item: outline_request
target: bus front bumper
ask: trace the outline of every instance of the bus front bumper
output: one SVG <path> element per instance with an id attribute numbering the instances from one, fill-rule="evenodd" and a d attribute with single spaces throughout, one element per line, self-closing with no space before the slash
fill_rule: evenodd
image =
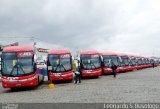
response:
<path id="1" fill-rule="evenodd" d="M 110 68 L 105 68 L 104 66 L 103 71 L 102 73 L 105 74 L 112 74 L 112 69 Z"/>
<path id="2" fill-rule="evenodd" d="M 99 70 L 95 69 L 97 70 L 82 70 L 82 77 L 97 77 L 102 75 L 102 69 L 97 69 Z"/>
<path id="3" fill-rule="evenodd" d="M 69 80 L 73 80 L 73 72 L 63 73 L 54 73 L 50 72 L 49 75 L 49 79 L 53 81 L 58 81 Z"/>
<path id="4" fill-rule="evenodd" d="M 5 88 L 14 88 L 23 87 L 36 86 L 38 85 L 38 79 L 36 78 L 32 78 L 17 80 L 10 80 L 12 79 L 8 80 L 3 78 L 2 81 L 2 86 Z"/>

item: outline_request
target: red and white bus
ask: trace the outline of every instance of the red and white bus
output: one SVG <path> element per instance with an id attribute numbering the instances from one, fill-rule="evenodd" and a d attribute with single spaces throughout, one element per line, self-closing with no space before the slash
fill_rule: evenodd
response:
<path id="1" fill-rule="evenodd" d="M 138 63 L 138 61 L 135 55 L 128 55 L 130 59 L 131 63 L 131 69 L 133 70 L 137 70 L 138 66 L 137 61 Z"/>
<path id="2" fill-rule="evenodd" d="M 34 86 L 38 86 L 39 83 L 44 80 L 43 72 L 40 71 L 40 69 L 36 69 L 36 65 L 34 59 L 36 48 L 35 48 L 31 46 L 11 46 L 3 49 L 2 56 L 2 86 L 5 88 L 11 88 L 23 87 Z"/>
<path id="3" fill-rule="evenodd" d="M 147 57 L 143 57 L 143 66 L 144 68 L 148 68 L 149 67 L 148 58 Z"/>
<path id="4" fill-rule="evenodd" d="M 146 65 L 145 58 L 141 56 L 142 62 L 142 68 L 146 68 Z"/>
<path id="5" fill-rule="evenodd" d="M 123 69 L 124 72 L 131 71 L 132 69 L 130 65 L 130 60 L 128 55 L 123 53 L 118 53 L 116 54 L 120 57 L 122 64 L 121 62 Z"/>
<path id="6" fill-rule="evenodd" d="M 138 62 L 137 60 L 138 67 L 137 65 L 137 70 L 142 69 L 143 69 L 143 65 L 142 58 L 141 56 L 137 56 L 137 58 Z"/>
<path id="7" fill-rule="evenodd" d="M 147 60 L 148 68 L 152 67 L 152 65 L 150 61 L 150 58 L 147 58 Z"/>
<path id="8" fill-rule="evenodd" d="M 81 51 L 80 54 L 80 66 L 81 76 L 84 77 L 94 77 L 92 76 L 96 77 L 100 77 L 98 76 L 102 75 L 101 60 L 100 53 L 96 51 L 92 50 L 88 51 Z"/>
<path id="9" fill-rule="evenodd" d="M 151 58 L 148 58 L 148 68 L 152 67 Z"/>
<path id="10" fill-rule="evenodd" d="M 48 59 L 47 63 L 48 75 L 48 79 L 51 81 L 61 81 L 68 80 L 72 81 L 73 79 L 72 61 L 72 58 L 70 50 L 64 49 L 61 49 L 57 50 L 52 50 L 48 52 Z"/>
<path id="11" fill-rule="evenodd" d="M 110 67 L 111 67 L 111 61 L 117 66 L 118 66 L 116 70 L 117 73 L 119 73 L 123 71 L 122 65 L 121 64 L 120 59 L 117 55 L 116 53 L 112 52 L 103 52 L 105 53 L 101 53 L 102 59 L 102 64 L 103 74 L 112 74 L 112 71 Z"/>
<path id="12" fill-rule="evenodd" d="M 154 60 L 155 62 L 155 67 L 159 66 L 159 61 L 156 57 Z"/>

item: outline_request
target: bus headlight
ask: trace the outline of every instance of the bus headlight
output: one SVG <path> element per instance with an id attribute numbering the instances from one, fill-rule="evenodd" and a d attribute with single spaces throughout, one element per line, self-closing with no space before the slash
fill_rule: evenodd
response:
<path id="1" fill-rule="evenodd" d="M 32 80 L 37 78 L 36 74 L 35 76 L 32 77 L 27 79 L 28 80 Z"/>
<path id="2" fill-rule="evenodd" d="M 9 82 L 9 79 L 2 79 L 2 81 L 7 82 Z"/>

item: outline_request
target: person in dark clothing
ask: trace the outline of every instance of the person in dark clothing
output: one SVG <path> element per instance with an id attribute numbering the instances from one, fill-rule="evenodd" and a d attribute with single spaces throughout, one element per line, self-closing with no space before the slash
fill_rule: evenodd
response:
<path id="1" fill-rule="evenodd" d="M 114 76 L 115 79 L 116 77 L 116 71 L 117 67 L 112 61 L 111 64 L 112 73 Z"/>
<path id="2" fill-rule="evenodd" d="M 154 61 L 152 64 L 153 68 L 155 67 Z"/>
<path id="3" fill-rule="evenodd" d="M 81 83 L 81 76 L 80 72 L 79 67 L 76 67 L 76 70 L 74 71 L 75 77 L 74 76 L 75 84 L 77 84 L 77 82 Z"/>

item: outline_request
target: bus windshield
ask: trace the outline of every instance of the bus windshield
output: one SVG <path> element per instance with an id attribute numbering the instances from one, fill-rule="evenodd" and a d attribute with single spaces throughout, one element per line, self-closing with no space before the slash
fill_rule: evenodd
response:
<path id="1" fill-rule="evenodd" d="M 111 62 L 111 57 L 109 56 L 103 56 L 103 60 L 105 68 L 106 67 L 111 67 L 111 63 L 110 60 Z"/>
<path id="2" fill-rule="evenodd" d="M 142 59 L 143 64 L 146 64 L 146 59 Z"/>
<path id="3" fill-rule="evenodd" d="M 142 63 L 142 59 L 138 59 L 138 64 L 141 65 Z"/>
<path id="4" fill-rule="evenodd" d="M 131 58 L 132 65 L 136 65 L 137 61 L 136 58 Z"/>
<path id="5" fill-rule="evenodd" d="M 97 69 L 95 68 L 100 68 L 101 67 L 101 63 L 99 55 L 81 55 L 81 62 L 84 69 L 88 70 Z"/>
<path id="6" fill-rule="evenodd" d="M 11 52 L 13 53 L 3 53 L 2 56 L 2 74 L 8 76 L 22 76 L 30 74 L 34 72 L 33 57 L 32 58 L 33 52 L 32 54 L 31 52 L 32 55 L 28 56 L 18 56 L 19 53 Z M 25 52 L 21 53 L 22 54 Z"/>
<path id="7" fill-rule="evenodd" d="M 54 74 L 55 73 L 64 72 L 72 70 L 72 67 L 71 64 L 72 66 L 71 61 L 71 55 L 69 54 L 60 54 L 62 55 L 57 54 L 55 55 L 49 55 L 49 62 L 53 69 Z"/>
<path id="8" fill-rule="evenodd" d="M 125 65 L 129 65 L 129 58 L 126 56 L 122 56 L 121 58 Z"/>
<path id="9" fill-rule="evenodd" d="M 111 59 L 113 63 L 117 66 L 120 66 L 120 61 L 118 57 L 119 56 L 111 56 Z"/>

